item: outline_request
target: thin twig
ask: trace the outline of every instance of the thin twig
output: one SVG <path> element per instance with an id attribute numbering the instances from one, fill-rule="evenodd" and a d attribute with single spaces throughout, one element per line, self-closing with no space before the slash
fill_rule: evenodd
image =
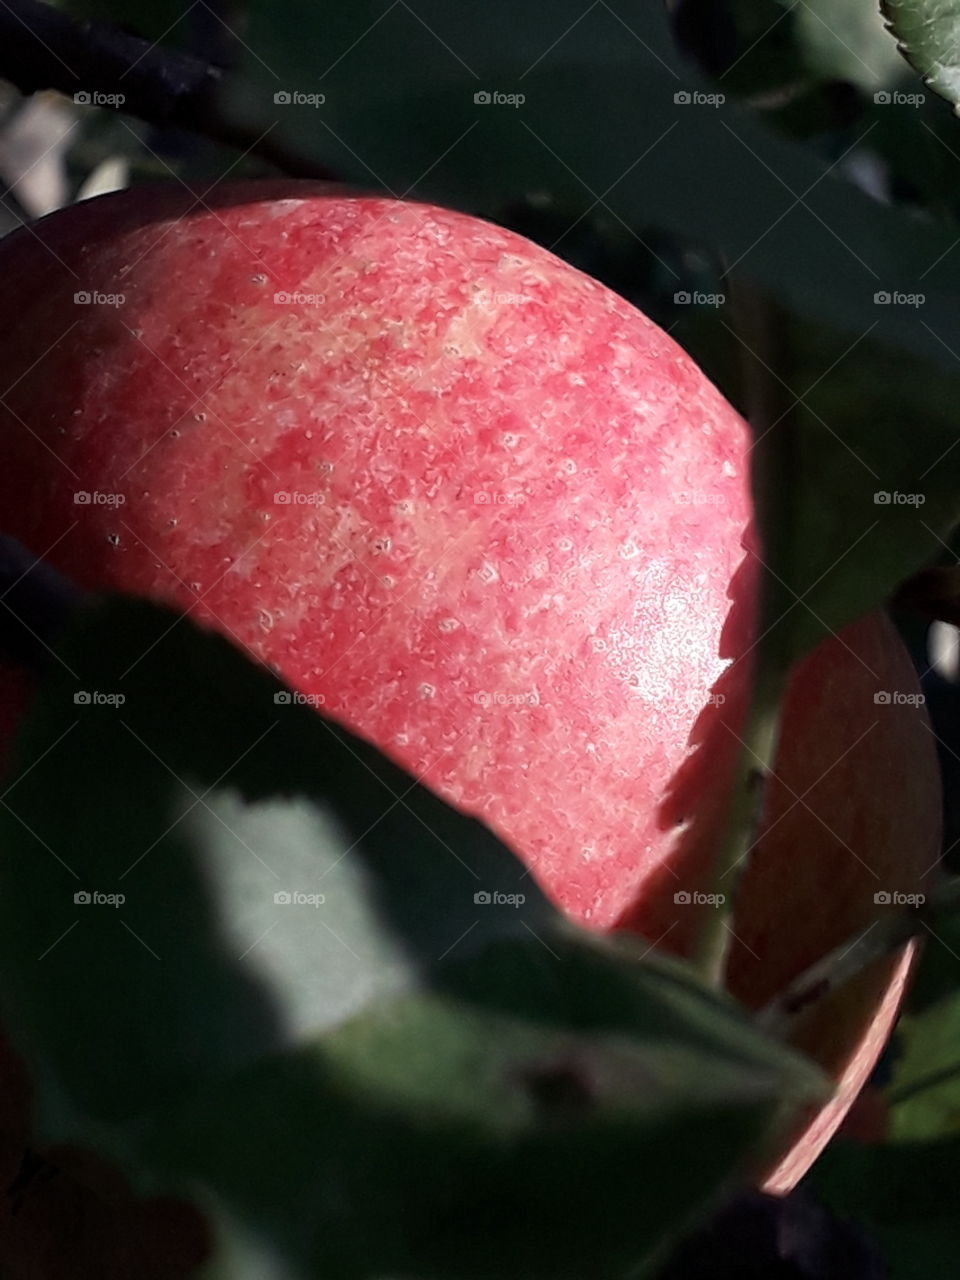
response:
<path id="1" fill-rule="evenodd" d="M 884 1099 L 888 1107 L 893 1107 L 901 1104 L 926 1091 L 937 1087 L 960 1076 L 960 1063 L 956 1061 L 903 1084 L 896 1088 L 887 1088 Z"/>
<path id="2" fill-rule="evenodd" d="M 891 955 L 912 938 L 922 934 L 927 927 L 956 912 L 960 903 L 960 876 L 945 880 L 936 894 L 923 903 L 891 914 L 877 921 L 861 934 L 842 943 L 801 974 L 782 992 L 757 1013 L 755 1021 L 766 1031 L 784 1038 L 798 1018 L 876 961 Z"/>

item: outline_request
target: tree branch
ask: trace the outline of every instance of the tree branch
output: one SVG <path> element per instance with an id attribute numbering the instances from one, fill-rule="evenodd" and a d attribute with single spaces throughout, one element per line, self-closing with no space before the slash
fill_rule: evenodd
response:
<path id="1" fill-rule="evenodd" d="M 223 118 L 219 103 L 225 71 L 193 56 L 165 48 L 103 22 L 75 20 L 38 0 L 8 0 L 0 6 L 0 74 L 24 94 L 53 89 L 72 97 L 78 94 L 103 95 L 97 104 L 129 114 L 157 127 L 183 129 L 253 154 L 292 176 L 336 181 L 336 174 L 271 140 L 269 133 L 260 136 Z"/>

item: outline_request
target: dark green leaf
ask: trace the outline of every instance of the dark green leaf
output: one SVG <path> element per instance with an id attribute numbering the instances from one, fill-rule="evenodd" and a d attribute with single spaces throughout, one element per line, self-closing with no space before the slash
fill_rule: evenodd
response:
<path id="1" fill-rule="evenodd" d="M 512 855 L 486 828 L 449 807 L 364 742 L 287 697 L 282 685 L 221 639 L 154 605 L 115 601 L 87 609 L 64 645 L 20 739 L 15 776 L 0 814 L 0 965 L 4 1003 L 38 1070 L 45 1137 L 99 1143 L 138 1172 L 141 1186 L 185 1186 L 213 1206 L 226 1225 L 218 1274 L 242 1277 L 543 1277 L 617 1276 L 643 1258 L 723 1183 L 758 1144 L 773 1140 L 795 1104 L 823 1094 L 820 1074 L 793 1053 L 759 1035 L 738 1006 L 703 988 L 685 966 L 579 932 L 559 918 Z M 277 892 L 322 895 L 324 901 L 275 903 Z M 124 901 L 74 901 L 77 893 L 124 895 Z"/>
<path id="2" fill-rule="evenodd" d="M 447 951 L 470 950 L 492 936 L 537 934 L 556 915 L 515 857 L 483 825 L 456 812 L 367 744 L 302 705 L 275 703 L 284 686 L 221 639 L 200 633 L 176 616 L 143 603 L 105 605 L 75 637 L 45 688 L 20 742 L 19 771 L 0 810 L 0 840 L 7 854 L 0 870 L 0 950 L 18 1025 L 30 1025 L 86 1109 L 117 1118 L 140 1111 L 200 1072 L 215 1073 L 281 1048 L 355 1013 L 376 996 L 418 985 L 418 973 Z M 121 906 L 74 901 L 77 894 L 124 895 Z M 521 905 L 476 903 L 476 893 L 523 897 Z M 75 703 L 75 695 L 126 699 L 122 705 Z M 274 901 L 277 894 L 315 895 L 315 903 Z M 100 1043 L 102 1057 L 86 1052 L 91 1041 Z"/>
<path id="3" fill-rule="evenodd" d="M 951 998 L 960 992 L 960 915 L 951 915 L 937 923 L 935 929 L 928 927 L 917 974 L 910 989 L 909 1008 L 912 1014 L 924 1012 L 934 1004 Z"/>
<path id="4" fill-rule="evenodd" d="M 886 1146 L 862 1146 L 839 1142 L 832 1144 L 813 1168 L 811 1184 L 837 1214 L 862 1224 L 879 1244 L 890 1268 L 890 1280 L 927 1280 L 943 1272 L 945 1261 L 957 1255 L 960 1245 L 957 1211 L 957 1186 L 960 1179 L 960 1140 L 955 1138 L 939 1142 L 905 1143 Z"/>
<path id="5" fill-rule="evenodd" d="M 808 66 L 819 76 L 845 80 L 872 92 L 883 89 L 900 78 L 904 69 L 894 46 L 885 30 L 877 0 L 806 0 L 801 4 L 781 0 L 792 11 L 798 40 Z"/>
<path id="6" fill-rule="evenodd" d="M 900 50 L 931 88 L 944 97 L 956 108 L 960 100 L 960 4 L 955 0 L 882 0 L 882 8 Z"/>
<path id="7" fill-rule="evenodd" d="M 916 981 L 910 993 L 907 1012 L 897 1025 L 892 1077 L 885 1093 L 890 1106 L 890 1130 L 896 1138 L 908 1141 L 936 1139 L 960 1133 L 960 917 L 951 915 L 930 925 Z"/>
<path id="8" fill-rule="evenodd" d="M 891 1132 L 895 1137 L 909 1141 L 934 1139 L 960 1133 L 960 991 L 927 1009 L 924 1013 L 903 1018 L 896 1030 L 900 1049 L 888 1091 Z"/>
<path id="9" fill-rule="evenodd" d="M 447 967 L 435 994 L 415 996 L 372 1011 L 314 1045 L 266 1063 L 155 1118 L 139 1136 L 139 1152 L 150 1165 L 213 1186 L 231 1216 L 293 1254 L 305 1275 L 517 1278 L 524 1280 L 619 1276 L 638 1264 L 712 1194 L 776 1112 L 778 1090 L 810 1084 L 779 1049 L 763 1044 L 731 1010 L 658 964 L 618 971 L 613 958 L 572 938 L 549 935 L 549 952 L 536 941 L 494 944 L 473 961 Z M 270 1147 L 282 1154 L 282 1160 L 264 1161 Z"/>

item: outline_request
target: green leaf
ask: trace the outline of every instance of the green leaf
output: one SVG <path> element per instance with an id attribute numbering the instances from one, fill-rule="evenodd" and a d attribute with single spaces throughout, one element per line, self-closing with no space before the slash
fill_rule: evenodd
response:
<path id="1" fill-rule="evenodd" d="M 927 931 L 916 976 L 911 985 L 905 1012 L 898 1022 L 893 1043 L 892 1075 L 883 1095 L 889 1108 L 890 1133 L 894 1139 L 909 1142 L 933 1140 L 960 1134 L 960 914 L 952 913 L 926 925 Z"/>
<path id="2" fill-rule="evenodd" d="M 951 527 L 960 511 L 960 460 L 956 450 L 959 386 L 955 379 L 902 352 L 883 347 L 869 331 L 853 339 L 774 311 L 767 323 L 777 328 L 782 359 L 773 381 L 780 398 L 773 419 L 786 412 L 754 452 L 755 473 L 769 447 L 774 453 L 770 479 L 755 503 L 765 542 L 764 557 L 775 573 L 779 599 L 765 643 L 771 650 L 780 640 L 793 655 L 816 640 L 821 626 L 839 629 L 840 623 L 872 609 L 931 555 L 931 530 Z M 775 362 L 752 334 L 735 329 L 728 318 L 725 322 L 735 349 L 764 374 L 760 361 Z"/>
<path id="3" fill-rule="evenodd" d="M 65 642 L 19 739 L 14 778 L 0 813 L 0 982 L 3 1000 L 38 1072 L 44 1137 L 98 1145 L 125 1163 L 142 1189 L 164 1186 L 194 1194 L 222 1221 L 222 1246 L 211 1275 L 296 1280 L 307 1275 L 544 1278 L 621 1275 L 678 1228 L 762 1145 L 774 1140 L 796 1104 L 825 1095 L 821 1076 L 807 1061 L 760 1035 L 737 1005 L 704 989 L 684 964 L 640 954 L 637 942 L 594 938 L 564 922 L 487 829 L 449 807 L 364 742 L 285 696 L 284 687 L 222 640 L 161 607 L 117 600 L 89 608 Z M 275 903 L 277 886 L 325 901 Z M 478 884 L 514 901 L 477 902 Z M 74 902 L 76 891 L 126 898 Z"/>
<path id="4" fill-rule="evenodd" d="M 834 1141 L 819 1159 L 809 1178 L 814 1188 L 836 1214 L 861 1223 L 880 1246 L 892 1280 L 927 1280 L 943 1271 L 944 1259 L 955 1256 L 960 1248 L 960 1231 L 956 1210 L 956 1190 L 960 1174 L 960 1140 L 953 1138 L 944 1141 L 907 1143 L 885 1146 L 863 1146 Z"/>
<path id="5" fill-rule="evenodd" d="M 877 0 L 804 0 L 803 4 L 782 0 L 792 11 L 798 40 L 806 63 L 818 76 L 844 80 L 871 91 L 896 83 L 905 68 L 886 32 Z"/>
<path id="6" fill-rule="evenodd" d="M 955 0 L 882 0 L 882 9 L 900 51 L 930 87 L 949 101 L 956 109 L 960 103 L 960 4 Z"/>
<path id="7" fill-rule="evenodd" d="M 18 1026 L 29 1027 L 86 1109 L 117 1119 L 136 1113 L 202 1072 L 216 1074 L 343 1020 L 380 995 L 416 987 L 421 969 L 449 949 L 468 952 L 492 936 L 532 936 L 556 915 L 512 853 L 479 823 L 456 812 L 369 745 L 304 706 L 274 702 L 289 696 L 278 681 L 224 641 L 155 606 L 117 601 L 96 610 L 67 646 L 20 738 L 17 773 L 0 810 L 0 953 Z M 475 893 L 522 896 L 520 905 L 475 902 Z M 124 895 L 120 905 L 74 901 L 77 894 Z M 100 1060 L 86 1051 L 91 1039 L 101 1044 Z M 314 899 L 275 902 L 277 893 Z"/>
<path id="8" fill-rule="evenodd" d="M 896 1140 L 922 1141 L 960 1134 L 960 915 L 952 914 L 930 926 L 915 984 L 911 988 L 907 1012 L 897 1025 L 895 1045 L 897 1049 L 891 1080 L 885 1092 L 890 1109 L 890 1130 Z"/>
<path id="9" fill-rule="evenodd" d="M 896 1138 L 913 1141 L 941 1138 L 950 1134 L 960 1134 L 960 990 L 918 1014 L 903 1018 L 897 1028 L 897 1040 L 901 1048 L 887 1092 L 890 1109 L 891 1134 Z"/>
<path id="10" fill-rule="evenodd" d="M 926 937 L 917 973 L 910 987 L 908 1007 L 911 1014 L 921 1014 L 933 1005 L 949 999 L 960 992 L 960 914 L 952 914 L 937 922 L 935 929 L 928 925 Z"/>
<path id="11" fill-rule="evenodd" d="M 636 1266 L 713 1193 L 777 1114 L 780 1089 L 801 1093 L 815 1082 L 778 1047 L 759 1040 L 740 1015 L 657 962 L 629 971 L 598 947 L 551 932 L 546 949 L 534 940 L 494 944 L 474 960 L 444 967 L 435 990 L 375 1009 L 315 1044 L 262 1064 L 155 1117 L 138 1135 L 138 1152 L 151 1166 L 213 1186 L 232 1216 L 297 1260 L 304 1275 L 379 1276 L 386 1273 L 461 1280 L 513 1276 L 523 1280 L 618 1276 Z"/>

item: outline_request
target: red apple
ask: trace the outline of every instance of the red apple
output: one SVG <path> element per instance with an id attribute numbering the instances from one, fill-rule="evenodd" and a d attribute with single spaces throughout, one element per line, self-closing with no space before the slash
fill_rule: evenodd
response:
<path id="1" fill-rule="evenodd" d="M 572 917 L 596 929 L 635 928 L 664 949 L 687 953 L 704 907 L 675 896 L 705 889 L 722 822 L 748 683 L 755 627 L 756 559 L 749 553 L 748 428 L 672 339 L 621 298 L 519 236 L 456 212 L 293 182 L 235 185 L 200 203 L 180 188 L 138 190 L 94 200 L 54 215 L 0 244 L 4 407 L 0 412 L 0 509 L 5 529 L 87 587 L 125 589 L 174 603 L 232 637 L 448 799 L 484 818 L 519 852 L 543 886 Z M 939 853 L 940 803 L 933 747 L 922 707 L 900 700 L 877 706 L 876 692 L 919 693 L 907 655 L 888 621 L 876 614 L 833 637 L 795 670 L 764 830 L 737 904 L 730 989 L 756 1008 L 820 955 L 876 918 L 875 892 L 915 892 Z M 771 1189 L 790 1187 L 815 1158 L 872 1067 L 893 1020 L 911 958 L 908 952 L 875 967 L 806 1022 L 800 1041 L 839 1081 L 838 1095 L 767 1179 Z M 27 693 L 8 675 L 0 740 L 9 739 Z"/>

